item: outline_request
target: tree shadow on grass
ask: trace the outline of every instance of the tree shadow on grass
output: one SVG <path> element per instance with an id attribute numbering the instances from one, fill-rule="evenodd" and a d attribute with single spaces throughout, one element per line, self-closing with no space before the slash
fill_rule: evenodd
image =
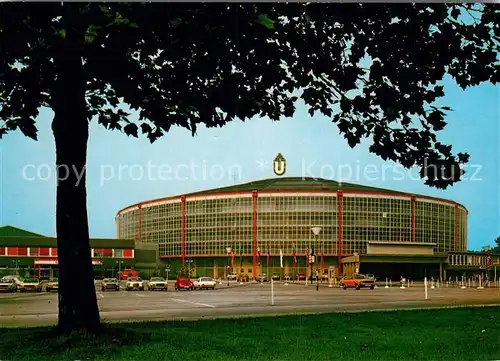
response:
<path id="1" fill-rule="evenodd" d="M 103 324 L 100 330 L 92 333 L 84 331 L 76 331 L 69 334 L 60 334 L 56 327 L 50 328 L 6 329 L 0 329 L 0 336 L 2 340 L 0 348 L 0 358 L 10 360 L 22 360 L 67 359 L 78 360 L 93 359 L 100 356 L 107 356 L 119 353 L 124 345 L 131 346 L 137 346 L 142 345 L 149 341 L 148 334 L 122 325 Z"/>

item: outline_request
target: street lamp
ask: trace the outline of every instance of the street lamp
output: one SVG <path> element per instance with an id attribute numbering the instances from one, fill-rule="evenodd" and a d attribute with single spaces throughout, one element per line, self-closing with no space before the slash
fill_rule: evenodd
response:
<path id="1" fill-rule="evenodd" d="M 21 260 L 12 260 L 13 263 L 15 263 L 16 274 L 19 275 L 19 261 Z"/>
<path id="2" fill-rule="evenodd" d="M 317 246 L 318 243 L 318 238 L 320 233 L 322 229 L 321 227 L 312 227 L 311 230 L 313 233 L 315 237 L 316 242 L 315 242 Z M 316 284 L 317 288 L 316 286 L 317 291 L 319 291 L 319 276 L 318 267 L 317 265 Z M 311 266 L 311 280 L 312 278 L 312 263 L 314 263 L 315 260 L 314 257 L 310 257 L 312 262 L 310 262 Z"/>
<path id="3" fill-rule="evenodd" d="M 119 270 L 118 274 L 120 278 L 121 276 L 121 265 L 124 263 L 123 260 L 117 260 L 116 262 L 118 265 Z"/>
<path id="4" fill-rule="evenodd" d="M 188 263 L 188 277 L 190 280 L 191 276 L 191 264 L 193 261 L 192 259 L 189 259 L 185 260 L 185 263 Z"/>
<path id="5" fill-rule="evenodd" d="M 228 259 L 226 275 L 227 281 L 227 285 L 229 288 L 229 277 L 230 261 L 230 255 L 232 248 L 230 247 L 226 247 L 226 250 L 228 255 Z"/>

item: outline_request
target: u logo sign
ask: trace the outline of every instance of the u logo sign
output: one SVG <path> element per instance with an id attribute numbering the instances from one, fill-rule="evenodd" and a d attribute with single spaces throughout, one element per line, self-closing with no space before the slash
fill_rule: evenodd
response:
<path id="1" fill-rule="evenodd" d="M 283 175 L 286 171 L 286 161 L 282 154 L 280 153 L 279 153 L 274 160 L 274 164 L 273 169 L 275 174 L 279 176 Z"/>

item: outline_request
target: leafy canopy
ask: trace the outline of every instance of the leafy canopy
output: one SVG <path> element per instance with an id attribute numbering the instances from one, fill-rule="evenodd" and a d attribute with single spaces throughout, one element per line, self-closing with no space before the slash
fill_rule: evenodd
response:
<path id="1" fill-rule="evenodd" d="M 463 173 L 460 166 L 468 161 L 468 153 L 453 154 L 451 146 L 438 142 L 436 134 L 446 126 L 445 115 L 451 108 L 436 105 L 444 94 L 441 82 L 447 73 L 464 89 L 485 82 L 497 83 L 499 79 L 498 61 L 500 13 L 496 5 L 458 4 L 196 4 L 111 3 L 63 4 L 73 8 L 73 13 L 63 12 L 59 3 L 1 3 L 0 8 L 0 135 L 19 128 L 27 136 L 36 139 L 35 119 L 41 106 L 52 107 L 54 82 L 58 75 L 53 59 L 70 26 L 82 35 L 80 45 L 86 82 L 87 116 L 110 129 L 120 129 L 129 135 L 144 134 L 153 142 L 175 125 L 187 128 L 195 135 L 198 123 L 211 127 L 221 126 L 236 118 L 244 120 L 256 116 L 267 117 L 273 120 L 293 116 L 297 99 L 302 99 L 312 116 L 317 111 L 331 118 L 352 148 L 364 138 L 372 139 L 370 151 L 387 160 L 397 161 L 406 167 L 418 166 L 426 184 L 443 188 L 458 181 Z M 140 115 L 139 122 L 131 122 L 121 102 Z"/>

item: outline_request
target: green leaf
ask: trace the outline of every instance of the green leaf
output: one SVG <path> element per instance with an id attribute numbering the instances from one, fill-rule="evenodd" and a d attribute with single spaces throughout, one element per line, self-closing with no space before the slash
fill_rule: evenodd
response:
<path id="1" fill-rule="evenodd" d="M 181 19 L 177 17 L 177 18 L 172 19 L 169 21 L 169 25 L 175 28 L 176 27 L 177 27 L 182 23 L 182 19 Z"/>
<path id="2" fill-rule="evenodd" d="M 274 27 L 275 22 L 266 15 L 260 14 L 262 15 L 259 15 L 256 21 L 259 24 L 264 26 L 268 29 L 275 29 L 275 25 Z"/>
<path id="3" fill-rule="evenodd" d="M 127 134 L 129 136 L 131 135 L 135 137 L 138 137 L 138 129 L 137 125 L 133 123 L 128 123 L 123 129 L 126 135 Z"/>
<path id="4" fill-rule="evenodd" d="M 57 30 L 56 31 L 56 35 L 59 36 L 64 39 L 66 38 L 66 29 L 59 29 Z"/>

